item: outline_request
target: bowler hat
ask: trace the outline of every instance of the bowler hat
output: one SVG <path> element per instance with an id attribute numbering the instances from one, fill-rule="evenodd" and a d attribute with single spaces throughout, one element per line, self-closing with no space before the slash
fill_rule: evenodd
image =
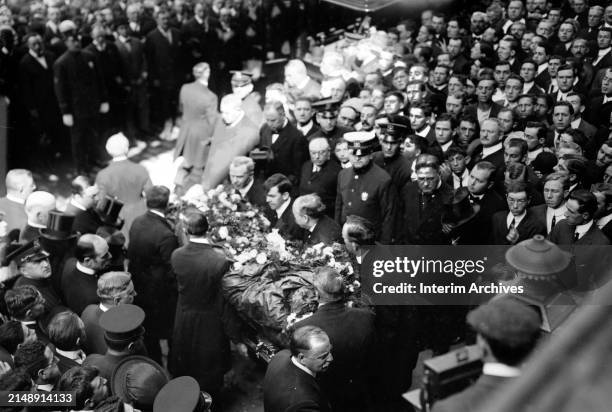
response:
<path id="1" fill-rule="evenodd" d="M 53 240 L 63 240 L 73 238 L 79 236 L 71 230 L 76 216 L 58 211 L 50 211 L 47 223 L 47 227 L 39 230 L 42 237 Z"/>
<path id="2" fill-rule="evenodd" d="M 159 364 L 147 357 L 138 355 L 132 355 L 123 359 L 117 364 L 112 373 L 111 383 L 110 387 L 113 395 L 119 397 L 123 402 L 131 404 L 134 407 L 141 410 L 151 410 L 156 397 L 159 392 L 168 382 L 169 378 L 165 370 Z"/>
<path id="3" fill-rule="evenodd" d="M 456 228 L 468 222 L 475 217 L 479 210 L 479 205 L 471 204 L 469 197 L 469 193 L 468 189 L 464 187 L 461 187 L 456 190 L 450 203 L 446 206 L 442 216 L 442 224 L 452 224 Z"/>

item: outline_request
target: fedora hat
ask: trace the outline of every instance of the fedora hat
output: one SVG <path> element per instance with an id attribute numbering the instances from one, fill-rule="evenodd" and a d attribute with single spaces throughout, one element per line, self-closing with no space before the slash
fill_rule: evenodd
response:
<path id="1" fill-rule="evenodd" d="M 107 195 L 100 201 L 97 207 L 97 211 L 103 223 L 110 226 L 120 227 L 122 223 L 119 218 L 119 214 L 124 205 L 122 201 L 115 197 L 111 197 Z"/>
<path id="2" fill-rule="evenodd" d="M 78 236 L 72 229 L 75 218 L 75 216 L 58 211 L 50 211 L 47 223 L 47 227 L 40 230 L 41 236 L 47 239 L 54 240 L 64 240 L 74 238 Z"/>
<path id="3" fill-rule="evenodd" d="M 446 206 L 442 216 L 442 224 L 453 224 L 455 229 L 468 222 L 475 217 L 479 210 L 479 205 L 472 205 L 469 199 L 469 192 L 467 188 L 461 187 L 456 190 L 450 203 Z"/>

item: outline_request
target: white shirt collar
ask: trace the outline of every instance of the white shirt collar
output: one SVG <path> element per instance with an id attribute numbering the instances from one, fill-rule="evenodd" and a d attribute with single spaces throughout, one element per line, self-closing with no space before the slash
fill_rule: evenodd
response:
<path id="1" fill-rule="evenodd" d="M 599 219 L 598 219 L 596 223 L 598 228 L 602 229 L 605 226 L 611 221 L 612 221 L 612 213 L 611 213 L 607 215 Z"/>
<path id="2" fill-rule="evenodd" d="M 548 63 L 546 62 L 538 66 L 537 71 L 537 75 L 539 75 L 545 71 L 549 70 L 548 69 Z"/>
<path id="3" fill-rule="evenodd" d="M 293 355 L 291 358 L 292 363 L 297 367 L 310 375 L 310 376 L 315 377 L 316 377 L 315 373 L 313 372 L 305 366 L 300 363 Z"/>
<path id="4" fill-rule="evenodd" d="M 482 156 L 484 158 L 502 149 L 503 145 L 502 142 L 498 142 L 498 143 L 492 146 L 488 147 L 483 147 L 483 151 Z"/>
<path id="5" fill-rule="evenodd" d="M 102 312 L 107 312 L 110 308 L 102 303 L 101 304 L 100 302 L 99 307 Z"/>
<path id="6" fill-rule="evenodd" d="M 592 227 L 593 223 L 593 220 L 588 221 L 590 222 L 581 225 L 577 225 L 575 229 L 575 233 L 578 233 L 578 237 L 579 239 L 583 237 L 588 230 Z"/>
<path id="7" fill-rule="evenodd" d="M 25 204 L 25 199 L 20 198 L 12 195 L 13 194 L 7 194 L 6 197 L 9 200 L 20 204 L 23 205 Z"/>
<path id="8" fill-rule="evenodd" d="M 124 155 L 122 156 L 118 156 L 113 158 L 112 161 L 115 162 L 123 161 L 128 159 L 128 157 Z"/>
<path id="9" fill-rule="evenodd" d="M 239 188 L 239 192 L 244 199 L 253 185 L 254 183 L 254 178 L 251 178 L 250 183 L 244 187 L 240 189 Z"/>
<path id="10" fill-rule="evenodd" d="M 532 151 L 528 151 L 528 164 L 532 162 L 539 154 L 543 152 L 543 148 L 541 147 Z"/>
<path id="11" fill-rule="evenodd" d="M 602 104 L 604 104 L 608 102 L 611 102 L 612 100 L 612 96 L 608 96 L 604 95 L 603 97 L 603 101 Z M 7 196 L 8 198 L 8 195 Z"/>
<path id="12" fill-rule="evenodd" d="M 513 220 L 515 221 L 515 228 L 517 228 L 520 223 L 524 218 L 526 215 L 526 209 L 522 214 L 518 216 L 514 216 L 511 212 L 508 212 L 507 218 L 506 221 L 507 225 L 506 225 L 508 228 Z"/>
<path id="13" fill-rule="evenodd" d="M 31 222 L 28 218 L 27 224 L 32 227 L 42 229 L 42 228 L 46 228 L 46 225 L 43 225 L 35 222 Z"/>
<path id="14" fill-rule="evenodd" d="M 165 219 L 165 215 L 163 213 L 153 209 L 149 209 L 150 212 L 161 217 Z"/>
<path id="15" fill-rule="evenodd" d="M 414 133 L 422 137 L 426 137 L 429 132 L 431 128 L 431 126 L 429 125 L 427 125 L 420 131 Z"/>
<path id="16" fill-rule="evenodd" d="M 291 202 L 291 198 L 289 198 L 281 205 L 279 209 L 276 210 L 276 213 L 279 219 L 282 215 L 288 207 Z"/>
<path id="17" fill-rule="evenodd" d="M 351 165 L 350 161 L 348 161 L 344 163 L 341 163 L 341 167 L 344 169 L 347 169 L 352 167 L 352 163 Z"/>
<path id="18" fill-rule="evenodd" d="M 37 391 L 51 392 L 53 390 L 54 386 L 53 384 L 37 384 L 36 387 Z"/>
<path id="19" fill-rule="evenodd" d="M 296 124 L 297 129 L 304 135 L 309 131 L 313 124 L 313 120 L 311 119 L 309 122 L 302 126 L 303 125 Z"/>
<path id="20" fill-rule="evenodd" d="M 448 150 L 448 149 L 453 143 L 452 139 L 450 140 L 446 143 L 442 145 L 441 146 L 441 147 L 444 153 L 445 152 Z"/>
<path id="21" fill-rule="evenodd" d="M 529 82 L 524 83 L 523 90 L 524 95 L 526 93 L 534 86 L 535 82 L 533 81 Z"/>
<path id="22" fill-rule="evenodd" d="M 90 275 L 95 275 L 95 270 L 92 269 L 84 266 L 79 262 L 77 260 L 76 264 L 76 268 L 81 272 Z"/>
<path id="23" fill-rule="evenodd" d="M 511 378 L 520 376 L 520 369 L 504 364 L 496 362 L 486 362 L 483 366 L 483 374 L 487 375 L 500 377 Z"/>
<path id="24" fill-rule="evenodd" d="M 70 204 L 79 209 L 83 211 L 85 211 L 87 210 L 84 206 L 79 203 L 74 199 L 71 199 L 70 202 Z"/>
<path id="25" fill-rule="evenodd" d="M 453 181 L 453 186 L 455 190 L 461 186 L 459 183 L 461 180 L 463 188 L 468 186 L 469 177 L 469 173 L 467 169 L 468 168 L 466 168 L 463 173 L 459 176 L 454 173 L 452 173 Z"/>
<path id="26" fill-rule="evenodd" d="M 571 128 L 576 129 L 577 129 L 582 119 L 581 117 L 576 118 L 576 119 L 571 121 L 570 124 Z"/>
<path id="27" fill-rule="evenodd" d="M 599 49 L 598 52 L 598 56 L 597 60 L 599 60 L 612 50 L 612 47 L 610 47 L 603 49 Z"/>
<path id="28" fill-rule="evenodd" d="M 235 121 L 228 125 L 227 126 L 228 128 L 232 128 L 236 126 L 244 117 L 245 116 L 245 112 L 243 110 L 241 113 Z"/>
<path id="29" fill-rule="evenodd" d="M 85 358 L 85 355 L 83 351 L 79 349 L 80 350 L 68 351 L 64 351 L 57 348 L 55 348 L 56 352 L 61 355 L 67 358 L 75 361 L 79 364 L 82 364 Z"/>
<path id="30" fill-rule="evenodd" d="M 200 244 L 210 244 L 209 240 L 205 238 L 201 237 L 191 237 L 189 240 L 189 242 Z"/>

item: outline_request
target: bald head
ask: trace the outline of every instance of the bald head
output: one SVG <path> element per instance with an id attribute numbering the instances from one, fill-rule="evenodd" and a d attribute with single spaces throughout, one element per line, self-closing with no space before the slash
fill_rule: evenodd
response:
<path id="1" fill-rule="evenodd" d="M 109 155 L 113 157 L 127 156 L 129 149 L 129 141 L 126 136 L 122 133 L 118 133 L 108 138 L 105 148 Z"/>
<path id="2" fill-rule="evenodd" d="M 49 212 L 56 208 L 56 201 L 55 196 L 48 192 L 42 191 L 35 191 L 28 196 L 25 202 L 25 211 L 28 219 L 28 223 L 31 224 L 46 226 L 49 214 Z"/>
<path id="3" fill-rule="evenodd" d="M 7 172 L 5 182 L 8 194 L 14 197 L 24 200 L 36 189 L 31 171 L 24 169 L 13 169 Z"/>

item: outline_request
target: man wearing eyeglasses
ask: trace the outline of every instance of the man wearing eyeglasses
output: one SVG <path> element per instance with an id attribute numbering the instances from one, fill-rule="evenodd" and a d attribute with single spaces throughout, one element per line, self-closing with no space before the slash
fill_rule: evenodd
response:
<path id="1" fill-rule="evenodd" d="M 285 349 L 276 354 L 268 366 L 263 384 L 265 412 L 281 412 L 293 410 L 308 410 L 326 412 L 332 411 L 327 397 L 321 389 L 316 379 L 317 375 L 326 371 L 333 360 L 331 343 L 327 334 L 321 329 L 315 326 L 304 326 L 294 331 L 291 337 L 289 350 Z"/>
<path id="2" fill-rule="evenodd" d="M 494 214 L 492 218 L 492 223 L 491 244 L 498 245 L 512 245 L 524 240 L 532 238 L 536 234 L 546 235 L 546 227 L 544 223 L 539 220 L 533 212 L 527 208 L 530 200 L 526 183 L 521 182 L 514 182 L 506 187 L 506 198 L 509 211 L 500 211 Z"/>

